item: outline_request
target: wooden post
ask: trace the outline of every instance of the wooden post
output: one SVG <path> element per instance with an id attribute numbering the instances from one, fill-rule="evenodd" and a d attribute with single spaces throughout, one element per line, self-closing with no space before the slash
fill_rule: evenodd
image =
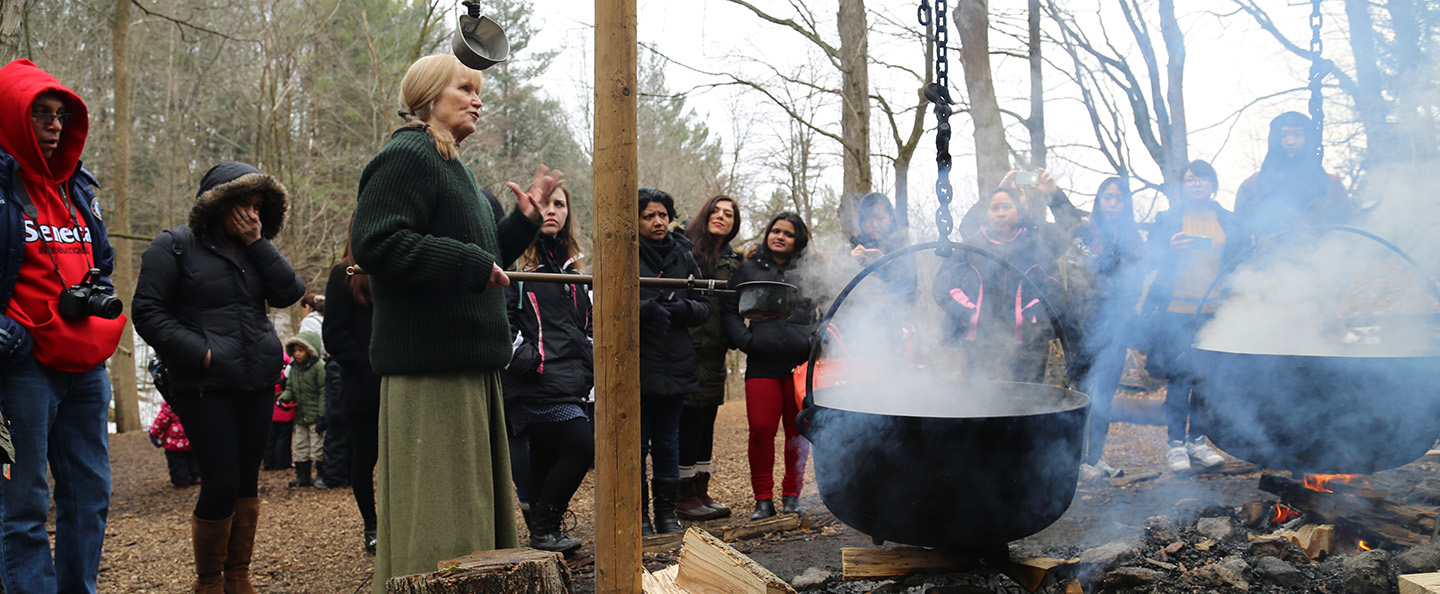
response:
<path id="1" fill-rule="evenodd" d="M 639 513 L 640 501 L 638 330 L 638 238 L 637 233 L 638 169 L 637 146 L 637 21 L 635 0 L 595 0 L 595 123 L 593 170 L 594 188 L 594 240 L 595 311 L 596 459 L 595 532 L 596 568 L 595 591 L 599 594 L 633 594 L 641 592 L 642 563 Z"/>

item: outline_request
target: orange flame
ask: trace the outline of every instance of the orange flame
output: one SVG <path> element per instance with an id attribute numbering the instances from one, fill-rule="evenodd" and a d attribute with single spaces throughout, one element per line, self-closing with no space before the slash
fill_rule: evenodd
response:
<path id="1" fill-rule="evenodd" d="M 1308 489 L 1319 492 L 1331 493 L 1335 492 L 1329 487 L 1335 483 L 1348 484 L 1354 482 L 1364 485 L 1369 485 L 1368 481 L 1364 480 L 1365 475 L 1351 474 L 1310 474 L 1303 477 L 1303 486 Z"/>
<path id="2" fill-rule="evenodd" d="M 1357 545 L 1359 549 L 1363 551 L 1367 551 L 1372 550 L 1372 547 L 1367 545 L 1364 540 L 1360 540 Z"/>
<path id="3" fill-rule="evenodd" d="M 1275 524 L 1282 524 L 1301 515 L 1299 511 L 1280 503 L 1275 503 L 1275 514 L 1271 521 Z"/>

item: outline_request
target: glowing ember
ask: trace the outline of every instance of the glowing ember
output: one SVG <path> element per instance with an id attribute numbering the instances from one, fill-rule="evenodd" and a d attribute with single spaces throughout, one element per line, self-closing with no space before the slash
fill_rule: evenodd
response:
<path id="1" fill-rule="evenodd" d="M 1300 516 L 1301 512 L 1283 504 L 1275 503 L 1275 514 L 1272 518 L 1272 523 L 1277 524 L 1282 524 Z"/>
<path id="2" fill-rule="evenodd" d="M 1372 547 L 1368 545 L 1364 540 L 1360 540 L 1357 544 L 1358 550 L 1367 551 L 1372 550 Z"/>
<path id="3" fill-rule="evenodd" d="M 1308 489 L 1319 492 L 1331 493 L 1335 492 L 1330 488 L 1333 483 L 1349 484 L 1355 482 L 1361 485 L 1368 486 L 1369 482 L 1364 479 L 1365 475 L 1349 474 L 1310 474 L 1303 477 L 1303 486 Z"/>

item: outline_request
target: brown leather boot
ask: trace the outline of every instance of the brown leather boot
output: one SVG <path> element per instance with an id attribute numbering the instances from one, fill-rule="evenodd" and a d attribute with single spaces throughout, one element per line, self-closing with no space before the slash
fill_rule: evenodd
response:
<path id="1" fill-rule="evenodd" d="M 249 579 L 250 564 L 253 556 L 254 540 L 257 528 L 260 503 L 259 498 L 243 498 L 236 501 L 228 542 L 227 553 L 224 563 L 224 594 L 257 594 Z"/>
<path id="2" fill-rule="evenodd" d="M 716 511 L 704 504 L 697 496 L 695 482 L 693 477 L 679 478 L 678 498 L 675 508 L 677 515 L 688 520 L 706 520 L 718 517 Z"/>
<path id="3" fill-rule="evenodd" d="M 220 520 L 205 520 L 192 516 L 192 538 L 197 579 L 191 591 L 196 594 L 224 594 L 223 583 L 223 572 L 233 517 Z"/>
<path id="4" fill-rule="evenodd" d="M 708 492 L 708 488 L 712 474 L 705 472 L 698 472 L 694 478 L 694 482 L 696 494 L 700 501 L 717 512 L 716 518 L 727 518 L 731 516 L 731 509 L 728 507 L 711 498 Z"/>

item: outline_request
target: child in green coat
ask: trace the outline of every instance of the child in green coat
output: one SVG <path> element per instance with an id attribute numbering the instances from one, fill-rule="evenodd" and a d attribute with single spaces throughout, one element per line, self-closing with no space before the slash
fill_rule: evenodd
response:
<path id="1" fill-rule="evenodd" d="M 312 331 L 303 331 L 287 341 L 285 345 L 286 351 L 293 359 L 285 388 L 280 397 L 280 402 L 292 402 L 296 404 L 292 445 L 296 478 L 289 483 L 289 487 L 307 487 L 313 485 L 311 474 L 312 464 L 319 460 L 323 438 L 317 422 L 325 415 L 324 387 L 325 377 L 325 368 L 320 356 L 320 337 Z"/>

